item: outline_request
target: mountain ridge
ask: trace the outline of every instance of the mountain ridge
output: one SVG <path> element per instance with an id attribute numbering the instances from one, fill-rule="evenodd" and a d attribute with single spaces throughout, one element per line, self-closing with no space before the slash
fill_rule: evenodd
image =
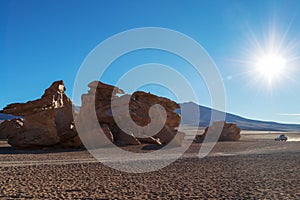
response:
<path id="1" fill-rule="evenodd" d="M 237 115 L 217 110 L 207 107 L 199 105 L 193 102 L 186 102 L 180 104 L 181 109 L 184 109 L 187 114 L 182 115 L 182 125 L 198 126 L 202 127 L 206 127 L 210 125 L 211 113 L 214 112 L 217 114 L 226 114 L 225 121 L 228 123 L 234 123 L 238 125 L 241 129 L 246 130 L 251 130 L 274 131 L 300 131 L 300 124 L 288 124 L 270 121 L 263 121 L 259 120 L 251 119 Z M 200 116 L 197 116 L 197 108 L 200 112 Z M 176 111 L 181 114 L 180 110 Z"/>

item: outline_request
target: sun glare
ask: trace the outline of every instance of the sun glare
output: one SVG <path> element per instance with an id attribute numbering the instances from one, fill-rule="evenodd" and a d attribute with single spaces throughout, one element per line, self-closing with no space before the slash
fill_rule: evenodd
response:
<path id="1" fill-rule="evenodd" d="M 244 49 L 241 49 L 242 56 L 238 59 L 234 61 L 245 67 L 245 71 L 236 75 L 246 75 L 249 80 L 248 85 L 252 86 L 255 85 L 259 85 L 262 90 L 266 89 L 272 92 L 292 81 L 296 81 L 293 73 L 297 68 L 300 57 L 298 51 L 298 47 L 299 43 L 297 38 L 288 38 L 289 27 L 286 29 L 280 29 L 281 25 L 276 25 L 276 21 L 270 22 L 270 27 L 260 32 L 255 32 L 249 27 L 247 34 L 248 38 L 245 41 Z"/>
<path id="2" fill-rule="evenodd" d="M 256 68 L 257 72 L 266 78 L 270 81 L 272 81 L 272 79 L 277 77 L 281 75 L 286 65 L 286 61 L 283 56 L 279 55 L 271 54 L 263 56 L 259 59 L 256 65 Z"/>

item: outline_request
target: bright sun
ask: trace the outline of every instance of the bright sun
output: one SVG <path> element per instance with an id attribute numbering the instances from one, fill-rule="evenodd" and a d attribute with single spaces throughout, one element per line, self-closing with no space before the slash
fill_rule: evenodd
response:
<path id="1" fill-rule="evenodd" d="M 267 78 L 271 82 L 273 78 L 275 78 L 281 75 L 286 65 L 286 60 L 280 55 L 270 54 L 264 56 L 259 59 L 256 65 L 256 70 L 263 76 Z"/>

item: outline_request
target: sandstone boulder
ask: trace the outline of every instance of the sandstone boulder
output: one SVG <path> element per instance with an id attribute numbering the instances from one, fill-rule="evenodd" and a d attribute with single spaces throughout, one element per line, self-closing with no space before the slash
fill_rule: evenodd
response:
<path id="1" fill-rule="evenodd" d="M 0 133 L 5 133 L 9 144 L 18 147 L 37 147 L 52 146 L 56 145 L 64 147 L 78 147 L 82 145 L 77 137 L 77 133 L 72 125 L 73 121 L 72 108 L 72 103 L 65 93 L 65 87 L 63 81 L 56 81 L 47 89 L 45 91 L 41 98 L 36 100 L 25 103 L 16 103 L 6 106 L 1 112 L 6 114 L 10 114 L 24 117 L 22 122 L 18 119 L 5 122 L 1 125 Z M 8 128 L 10 131 L 6 132 Z"/>
<path id="2" fill-rule="evenodd" d="M 201 135 L 197 135 L 194 140 L 194 142 L 198 143 L 203 142 L 204 139 L 207 134 L 209 129 L 210 129 L 210 132 L 213 133 L 216 131 L 218 131 L 221 126 L 223 126 L 223 128 L 219 138 L 218 137 L 218 141 L 237 141 L 240 139 L 241 135 L 240 136 L 241 129 L 236 126 L 238 125 L 231 123 L 227 123 L 223 121 L 218 121 L 220 122 L 214 122 L 212 126 L 206 128 L 204 133 Z"/>

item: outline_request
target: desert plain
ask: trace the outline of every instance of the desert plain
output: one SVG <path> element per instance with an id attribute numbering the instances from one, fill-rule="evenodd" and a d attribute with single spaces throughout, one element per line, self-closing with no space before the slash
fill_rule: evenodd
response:
<path id="1" fill-rule="evenodd" d="M 286 142 L 273 141 L 281 132 L 255 131 L 241 131 L 241 140 L 233 142 L 218 142 L 209 154 L 203 158 L 198 158 L 199 150 L 203 144 L 193 143 L 188 149 L 178 160 L 163 168 L 152 172 L 142 173 L 130 173 L 116 170 L 111 168 L 95 159 L 87 150 L 49 149 L 38 150 L 16 149 L 9 146 L 6 141 L 0 141 L 0 199 L 300 199 L 300 133 L 285 133 L 290 139 Z M 147 154 L 155 149 L 152 144 L 150 148 L 146 145 L 133 145 L 122 148 L 125 150 Z M 192 127 L 184 127 L 186 135 L 184 143 L 191 142 L 196 129 Z M 141 162 L 141 160 L 119 161 L 122 162 Z M 151 165 L 151 162 L 143 162 L 147 165 Z"/>

